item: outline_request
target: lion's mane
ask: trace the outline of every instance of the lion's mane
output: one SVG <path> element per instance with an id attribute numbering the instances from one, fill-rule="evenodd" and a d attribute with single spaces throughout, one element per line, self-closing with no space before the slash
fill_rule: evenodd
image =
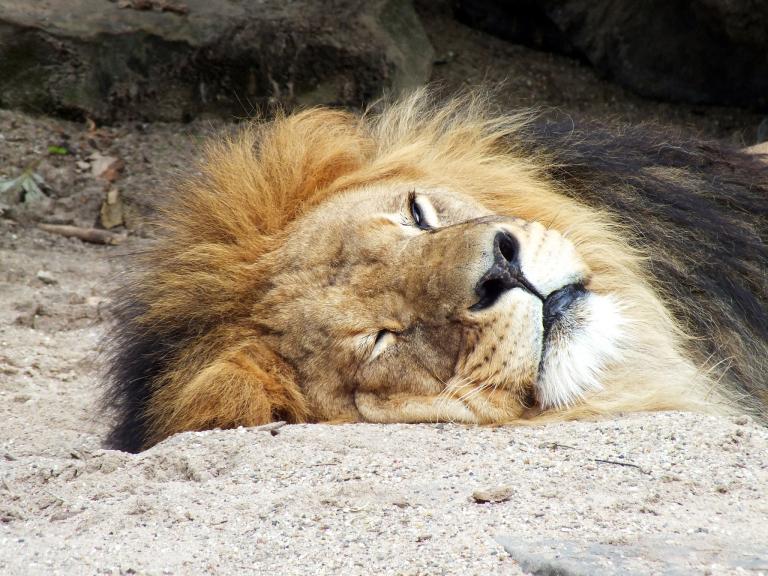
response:
<path id="1" fill-rule="evenodd" d="M 676 137 L 649 127 L 613 130 L 593 125 L 574 127 L 570 120 L 543 121 L 530 114 L 496 114 L 484 98 L 474 95 L 439 104 L 422 92 L 363 115 L 320 108 L 251 123 L 234 135 L 210 142 L 199 175 L 182 184 L 158 213 L 158 239 L 151 250 L 138 258 L 136 270 L 119 293 L 111 352 L 107 403 L 116 411 L 117 422 L 108 440 L 109 445 L 134 452 L 163 438 L 162 414 L 207 408 L 170 400 L 149 412 L 150 399 L 198 373 L 221 349 L 236 344 L 242 326 L 267 279 L 259 276 L 274 249 L 289 238 L 296 219 L 326 199 L 346 189 L 389 178 L 422 179 L 434 174 L 500 214 L 514 215 L 522 209 L 565 230 L 606 286 L 619 286 L 647 316 L 648 322 L 639 326 L 636 354 L 659 339 L 673 352 L 688 357 L 701 373 L 702 386 L 712 386 L 729 407 L 737 404 L 756 415 L 765 414 L 767 397 L 768 327 L 768 168 L 760 159 L 724 146 Z M 675 379 L 691 377 L 670 372 L 665 382 L 649 382 L 647 389 L 623 389 L 604 404 L 571 409 L 567 418 L 610 411 L 699 407 L 676 391 Z M 293 375 L 265 350 L 258 368 L 274 386 L 282 417 L 296 422 L 311 419 Z M 526 196 L 505 197 L 499 184 L 513 180 L 526 188 Z M 234 414 L 242 393 L 233 386 L 224 402 Z"/>

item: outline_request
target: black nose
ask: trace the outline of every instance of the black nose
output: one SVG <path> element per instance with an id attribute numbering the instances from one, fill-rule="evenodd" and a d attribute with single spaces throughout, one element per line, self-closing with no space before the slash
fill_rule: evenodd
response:
<path id="1" fill-rule="evenodd" d="M 517 287 L 522 287 L 543 300 L 543 298 L 538 292 L 525 278 L 521 270 L 519 259 L 520 246 L 518 241 L 510 232 L 502 231 L 495 235 L 493 243 L 493 252 L 494 260 L 492 266 L 480 279 L 475 288 L 475 292 L 480 299 L 469 309 L 475 311 L 491 307 L 503 293 Z"/>
<path id="2" fill-rule="evenodd" d="M 552 327 L 564 314 L 575 301 L 584 296 L 587 292 L 583 285 L 579 284 L 571 284 L 553 292 L 544 300 L 543 309 L 543 322 L 545 335 L 548 334 Z"/>

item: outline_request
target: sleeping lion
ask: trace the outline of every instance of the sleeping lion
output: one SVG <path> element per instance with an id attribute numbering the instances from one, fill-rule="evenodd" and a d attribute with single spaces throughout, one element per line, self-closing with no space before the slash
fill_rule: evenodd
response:
<path id="1" fill-rule="evenodd" d="M 543 122 L 530 115 L 499 115 L 477 94 L 440 104 L 422 91 L 363 116 L 321 107 L 251 125 L 210 145 L 200 174 L 183 183 L 160 211 L 158 239 L 120 295 L 109 372 L 109 404 L 118 416 L 108 441 L 115 448 L 137 452 L 181 431 L 256 425 L 271 422 L 435 422 L 527 424 L 643 410 L 693 410 L 724 414 L 743 412 L 765 419 L 768 403 L 768 166 L 760 157 L 716 145 L 686 141 L 643 128 L 611 132 L 602 127 Z"/>

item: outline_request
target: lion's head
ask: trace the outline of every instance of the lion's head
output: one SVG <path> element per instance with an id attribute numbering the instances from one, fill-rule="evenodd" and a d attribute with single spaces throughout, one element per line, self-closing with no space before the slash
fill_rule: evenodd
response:
<path id="1" fill-rule="evenodd" d="M 151 444 L 178 430 L 258 424 L 269 420 L 410 422 L 447 420 L 472 423 L 527 421 L 642 409 L 712 407 L 704 395 L 709 382 L 692 361 L 685 338 L 659 296 L 630 235 L 607 216 L 583 204 L 547 176 L 551 160 L 523 145 L 527 118 L 489 114 L 483 102 L 470 98 L 438 107 L 419 93 L 379 113 L 362 116 L 318 108 L 247 128 L 236 137 L 213 143 L 200 177 L 184 185 L 163 212 L 161 238 L 145 260 L 142 272 L 123 298 L 113 372 L 113 397 L 126 405 L 112 440 L 133 447 Z"/>
<path id="2" fill-rule="evenodd" d="M 259 301 L 253 316 L 269 335 L 268 344 L 300 372 L 315 416 L 321 419 L 348 419 L 381 422 L 453 420 L 463 422 L 498 422 L 519 418 L 527 408 L 561 408 L 574 404 L 587 393 L 601 389 L 601 376 L 620 360 L 623 317 L 617 295 L 593 285 L 591 271 L 572 242 L 557 229 L 539 222 L 496 213 L 456 187 L 426 185 L 417 180 L 397 179 L 353 187 L 333 196 L 292 224 L 285 242 L 272 254 L 276 264 L 270 287 Z"/>

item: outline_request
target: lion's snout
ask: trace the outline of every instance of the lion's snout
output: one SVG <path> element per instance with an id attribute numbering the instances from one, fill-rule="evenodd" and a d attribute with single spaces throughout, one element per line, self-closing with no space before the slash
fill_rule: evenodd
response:
<path id="1" fill-rule="evenodd" d="M 549 295 L 568 286 L 584 285 L 589 277 L 589 272 L 572 243 L 559 232 L 546 228 L 540 223 L 508 218 L 486 217 L 439 229 L 416 240 L 416 254 L 404 251 L 402 255 L 408 259 L 406 266 L 418 265 L 420 269 L 429 271 L 417 291 L 446 305 L 450 301 L 456 314 L 482 313 L 494 307 L 507 292 L 519 289 L 533 297 L 542 305 Z"/>
<path id="2" fill-rule="evenodd" d="M 520 257 L 521 250 L 520 241 L 508 230 L 501 230 L 495 234 L 493 241 L 493 263 L 489 269 L 476 284 L 475 291 L 479 299 L 470 307 L 470 311 L 479 311 L 493 306 L 503 293 L 519 287 L 540 300 L 543 306 L 543 322 L 545 335 L 549 331 L 552 325 L 579 299 L 583 297 L 587 292 L 582 282 L 575 275 L 567 278 L 573 282 L 564 285 L 545 296 L 527 279 L 522 269 Z M 560 236 L 562 242 L 568 242 Z"/>
<path id="3" fill-rule="evenodd" d="M 569 309 L 580 299 L 585 297 L 587 292 L 582 284 L 570 284 L 562 288 L 553 292 L 544 300 L 543 307 L 543 323 L 545 338 L 557 321 L 564 316 Z"/>
<path id="4" fill-rule="evenodd" d="M 504 223 L 501 227 L 504 232 L 514 238 L 519 247 L 515 264 L 525 289 L 543 302 L 553 293 L 567 286 L 586 284 L 590 276 L 589 269 L 577 251 L 573 243 L 561 233 L 538 222 L 515 219 Z"/>

